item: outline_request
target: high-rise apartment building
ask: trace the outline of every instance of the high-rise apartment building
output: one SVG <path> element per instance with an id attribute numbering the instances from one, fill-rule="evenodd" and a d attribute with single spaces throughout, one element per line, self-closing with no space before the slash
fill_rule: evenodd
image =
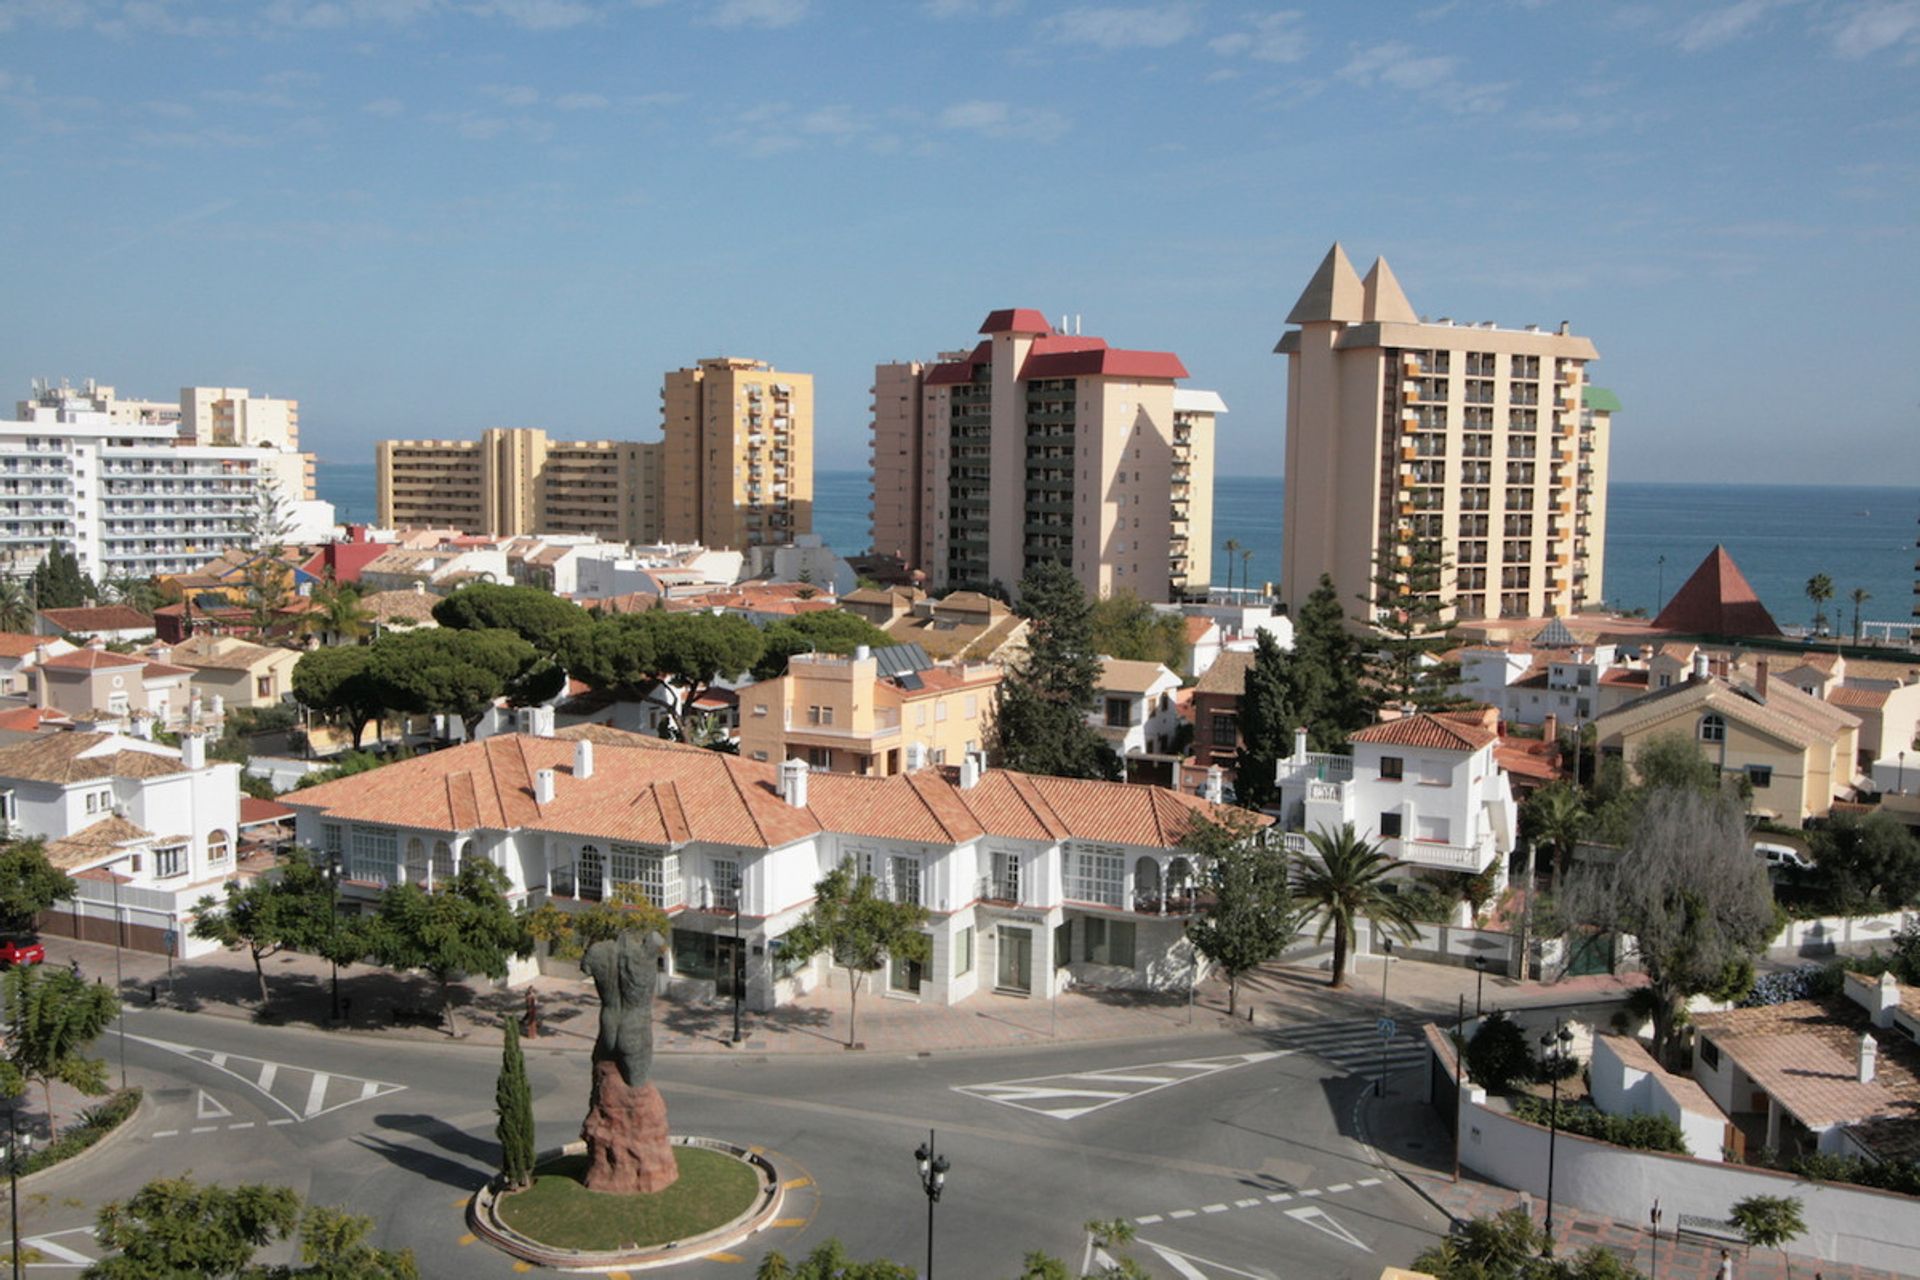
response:
<path id="1" fill-rule="evenodd" d="M 813 376 L 783 372 L 756 360 L 715 358 L 666 374 L 662 393 L 665 487 L 664 540 L 733 549 L 791 543 L 795 535 L 812 532 L 813 484 Z"/>
<path id="2" fill-rule="evenodd" d="M 1189 373 L 1174 353 L 1115 349 L 1099 338 L 1057 332 L 1037 310 L 1011 309 L 992 312 L 979 330 L 986 338 L 967 353 L 949 353 L 933 363 L 908 362 L 877 365 L 873 393 L 873 547 L 878 554 L 901 554 L 938 591 L 1000 583 L 1011 589 L 1043 558 L 1066 563 L 1089 592 L 1102 596 L 1127 588 L 1150 602 L 1205 595 L 1210 578 L 1214 419 L 1226 407 L 1215 393 L 1175 388 Z"/>
<path id="3" fill-rule="evenodd" d="M 247 388 L 182 387 L 179 418 L 182 434 L 191 437 L 195 443 L 216 446 L 252 446 L 298 454 L 299 437 L 299 401 L 252 395 Z M 313 499 L 315 491 L 314 455 L 301 455 L 302 467 L 285 469 L 278 477 L 284 495 L 291 500 Z"/>
<path id="4" fill-rule="evenodd" d="M 471 534 L 498 535 L 585 533 L 622 541 L 656 542 L 662 532 L 662 446 L 658 443 L 550 440 L 544 430 L 533 428 L 490 428 L 476 441 L 434 440 L 388 440 L 376 445 L 378 521 L 385 526 L 453 526 Z"/>
<path id="5" fill-rule="evenodd" d="M 1586 387 L 1586 364 L 1599 356 L 1592 343 L 1561 324 L 1556 333 L 1418 317 L 1383 258 L 1362 279 L 1336 243 L 1286 319 L 1293 327 L 1275 349 L 1288 358 L 1282 597 L 1296 610 L 1327 573 L 1343 601 L 1377 594 L 1374 581 L 1384 571 L 1402 573 L 1428 553 L 1442 562 L 1438 598 L 1458 618 L 1559 616 L 1602 601 L 1611 394 Z"/>

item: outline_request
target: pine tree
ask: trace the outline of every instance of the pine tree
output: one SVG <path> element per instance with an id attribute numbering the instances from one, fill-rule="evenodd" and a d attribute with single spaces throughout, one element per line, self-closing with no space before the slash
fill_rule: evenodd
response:
<path id="1" fill-rule="evenodd" d="M 1087 778 L 1117 778 L 1118 758 L 1088 719 L 1098 704 L 1099 661 L 1092 639 L 1092 605 L 1069 569 L 1056 561 L 1041 561 L 1021 583 L 1021 613 L 1031 621 L 1027 653 L 1002 682 L 992 733 L 993 753 L 1004 767 L 1034 773 Z"/>
<path id="2" fill-rule="evenodd" d="M 502 1174 L 508 1186 L 516 1189 L 530 1185 L 535 1158 L 535 1130 L 529 1081 L 515 1023 L 510 1018 L 504 1021 L 502 1064 L 496 1088 L 497 1135 L 501 1148 Z"/>
<path id="3" fill-rule="evenodd" d="M 1453 644 L 1440 591 L 1448 568 L 1434 540 L 1400 541 L 1383 546 L 1369 598 L 1364 596 L 1383 658 L 1379 674 L 1383 700 L 1429 711 L 1449 704 L 1452 679 L 1432 659 Z"/>
<path id="4" fill-rule="evenodd" d="M 29 579 L 29 591 L 36 609 L 81 607 L 87 605 L 96 595 L 95 585 L 80 569 L 74 551 L 57 544 L 50 548 Z"/>
<path id="5" fill-rule="evenodd" d="M 1256 809 L 1277 802 L 1276 774 L 1278 762 L 1291 753 L 1291 738 L 1300 718 L 1293 696 L 1298 658 L 1282 650 L 1269 632 L 1259 631 L 1254 660 L 1248 669 L 1238 710 L 1238 725 L 1243 743 L 1236 760 L 1236 793 L 1239 803 Z"/>
<path id="6" fill-rule="evenodd" d="M 1363 683 L 1359 652 L 1331 577 L 1323 573 L 1295 619 L 1294 654 L 1295 704 L 1309 730 L 1311 746 L 1318 751 L 1343 750 L 1349 734 L 1374 721 L 1375 701 Z"/>

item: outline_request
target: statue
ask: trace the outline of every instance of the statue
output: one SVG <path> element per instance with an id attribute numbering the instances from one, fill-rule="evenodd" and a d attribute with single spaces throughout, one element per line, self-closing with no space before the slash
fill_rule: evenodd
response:
<path id="1" fill-rule="evenodd" d="M 649 932 L 643 939 L 625 931 L 614 938 L 592 944 L 581 961 L 581 969 L 593 978 L 602 1004 L 598 1034 L 592 1054 L 592 1082 L 589 1111 L 581 1129 L 588 1148 L 589 1166 L 584 1181 L 590 1190 L 618 1193 L 647 1193 L 662 1190 L 677 1179 L 678 1169 L 669 1137 L 664 1101 L 649 1080 L 653 1046 L 652 1005 L 658 982 L 658 960 L 667 945 L 658 932 Z"/>

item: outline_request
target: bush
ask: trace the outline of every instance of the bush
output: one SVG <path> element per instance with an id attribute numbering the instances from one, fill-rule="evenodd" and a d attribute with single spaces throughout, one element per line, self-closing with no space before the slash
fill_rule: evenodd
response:
<path id="1" fill-rule="evenodd" d="M 1597 1139 L 1616 1146 L 1686 1155 L 1690 1154 L 1678 1125 L 1668 1117 L 1643 1115 L 1608 1115 L 1587 1104 L 1560 1102 L 1557 1116 L 1557 1127 L 1564 1132 Z M 1516 1118 L 1547 1126 L 1554 1112 L 1554 1103 L 1524 1094 L 1510 1101 L 1511 1112 Z"/>
<path id="2" fill-rule="evenodd" d="M 1813 1154 L 1794 1160 L 1786 1167 L 1789 1172 L 1811 1181 L 1846 1183 L 1920 1197 L 1920 1165 L 1913 1162 L 1884 1163 L 1853 1157 Z"/>
<path id="3" fill-rule="evenodd" d="M 1507 1093 L 1515 1081 L 1530 1076 L 1533 1066 L 1533 1057 L 1524 1032 L 1505 1012 L 1495 1012 L 1485 1017 L 1469 1042 L 1465 1054 L 1466 1065 L 1472 1078 L 1492 1093 Z"/>
<path id="4" fill-rule="evenodd" d="M 34 1149 L 21 1161 L 19 1172 L 23 1176 L 52 1166 L 78 1155 L 94 1145 L 131 1116 L 138 1107 L 142 1094 L 141 1088 L 134 1087 L 111 1094 L 105 1101 L 84 1109 L 81 1123 L 58 1134 L 48 1144 Z"/>
<path id="5" fill-rule="evenodd" d="M 1762 1007 L 1810 998 L 1815 995 L 1815 982 L 1827 966 L 1811 963 L 1793 969 L 1766 974 L 1756 979 L 1748 993 L 1739 1003 L 1739 1007 Z"/>

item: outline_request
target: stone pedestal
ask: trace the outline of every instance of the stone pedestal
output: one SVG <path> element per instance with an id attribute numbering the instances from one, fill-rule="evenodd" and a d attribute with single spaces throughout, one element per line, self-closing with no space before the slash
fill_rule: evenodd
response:
<path id="1" fill-rule="evenodd" d="M 629 1086 L 621 1077 L 617 1064 L 608 1058 L 594 1061 L 590 1107 L 581 1131 L 588 1148 L 589 1165 L 584 1182 L 593 1191 L 622 1194 L 651 1193 L 665 1189 L 677 1180 L 678 1168 L 670 1138 L 664 1100 L 652 1085 Z"/>

